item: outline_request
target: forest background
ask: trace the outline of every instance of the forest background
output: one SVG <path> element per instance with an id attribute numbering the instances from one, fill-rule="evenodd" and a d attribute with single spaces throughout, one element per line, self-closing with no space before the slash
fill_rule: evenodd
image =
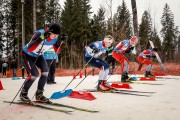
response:
<path id="1" fill-rule="evenodd" d="M 174 22 L 174 15 L 167 3 L 164 6 L 162 16 L 160 20 L 162 27 L 160 31 L 158 31 L 154 23 L 153 25 L 151 14 L 148 9 L 144 11 L 142 16 L 136 16 L 141 18 L 140 24 L 134 23 L 134 16 L 127 7 L 125 1 L 122 1 L 122 4 L 117 7 L 117 10 L 113 15 L 111 9 L 111 4 L 112 0 L 107 0 L 108 9 L 101 6 L 98 10 L 96 14 L 92 13 L 92 7 L 90 4 L 90 0 L 66 0 L 64 3 L 64 7 L 60 6 L 59 0 L 48 0 L 44 1 L 40 0 L 23 0 L 24 2 L 21 0 L 0 0 L 0 59 L 10 61 L 15 58 L 18 62 L 19 67 L 20 65 L 20 58 L 19 54 L 22 48 L 23 41 L 22 22 L 22 17 L 25 19 L 24 26 L 25 30 L 24 39 L 24 43 L 27 44 L 30 40 L 35 30 L 42 29 L 46 28 L 50 23 L 57 22 L 61 24 L 62 28 L 62 32 L 68 36 L 64 42 L 62 51 L 59 55 L 59 60 L 58 69 L 74 69 L 81 68 L 84 64 L 84 46 L 94 41 L 101 40 L 107 35 L 109 34 L 113 36 L 115 40 L 115 45 L 121 41 L 121 40 L 128 39 L 133 35 L 138 35 L 140 42 L 136 49 L 136 54 L 127 55 L 131 62 L 136 62 L 136 56 L 147 47 L 148 40 L 152 40 L 157 48 L 159 49 L 159 54 L 164 63 L 172 63 L 180 61 L 180 35 L 179 26 L 176 26 Z M 132 8 L 137 7 L 133 5 L 137 0 L 132 0 L 128 2 L 132 2 Z M 22 9 L 22 3 L 25 8 Z M 107 11 L 109 11 L 108 17 L 107 15 Z M 24 11 L 24 16 L 21 15 Z M 3 57 L 5 53 L 5 59 Z"/>

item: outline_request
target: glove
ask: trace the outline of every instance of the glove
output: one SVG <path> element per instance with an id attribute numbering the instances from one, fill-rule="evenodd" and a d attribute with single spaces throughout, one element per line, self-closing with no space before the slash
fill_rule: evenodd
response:
<path id="1" fill-rule="evenodd" d="M 49 37 L 50 35 L 50 33 L 49 32 L 45 32 L 45 33 L 41 35 L 41 39 L 44 40 L 45 39 Z M 44 39 L 43 39 L 43 38 L 44 38 Z"/>
<path id="2" fill-rule="evenodd" d="M 129 49 L 132 50 L 135 48 L 131 46 Z"/>
<path id="3" fill-rule="evenodd" d="M 61 36 L 61 40 L 64 41 L 68 36 L 66 34 L 62 34 Z"/>
<path id="4" fill-rule="evenodd" d="M 128 49 L 124 52 L 126 53 L 130 53 L 131 51 L 132 50 Z"/>
<path id="5" fill-rule="evenodd" d="M 151 57 L 156 58 L 156 56 L 154 55 Z"/>
<path id="6" fill-rule="evenodd" d="M 100 51 L 98 48 L 94 48 L 92 52 L 96 54 Z"/>
<path id="7" fill-rule="evenodd" d="M 148 58 L 152 57 L 150 55 L 146 55 L 147 59 Z"/>

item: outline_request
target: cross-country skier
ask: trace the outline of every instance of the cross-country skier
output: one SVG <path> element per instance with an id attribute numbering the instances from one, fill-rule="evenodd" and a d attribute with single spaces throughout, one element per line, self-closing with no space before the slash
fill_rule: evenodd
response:
<path id="1" fill-rule="evenodd" d="M 139 63 L 139 67 L 138 70 L 140 70 L 144 63 L 145 64 L 147 65 L 145 75 L 145 77 L 155 77 L 155 76 L 151 74 L 152 66 L 153 63 L 152 62 L 150 59 L 151 57 L 156 58 L 155 54 L 157 53 L 158 49 L 156 48 L 151 49 L 153 50 L 147 49 L 145 50 L 138 55 L 137 59 Z"/>
<path id="2" fill-rule="evenodd" d="M 32 37 L 31 41 L 23 47 L 21 55 L 23 59 L 23 63 L 28 73 L 28 78 L 27 76 L 26 81 L 21 91 L 20 95 L 20 99 L 24 102 L 30 103 L 31 101 L 28 96 L 28 91 L 33 83 L 37 78 L 39 75 L 38 68 L 40 69 L 41 73 L 38 84 L 36 93 L 35 94 L 36 100 L 42 102 L 50 102 L 50 100 L 43 95 L 44 87 L 46 83 L 48 75 L 48 70 L 49 72 L 48 66 L 45 59 L 44 59 L 42 54 L 53 46 L 54 49 L 57 53 L 60 52 L 58 48 L 59 47 L 57 43 L 58 39 L 58 34 L 60 34 L 60 29 L 61 31 L 60 25 L 57 23 L 52 23 L 49 28 L 44 30 L 44 29 L 39 30 L 35 32 L 35 33 Z"/>
<path id="3" fill-rule="evenodd" d="M 86 52 L 85 54 L 85 58 L 84 58 L 86 62 L 89 62 L 89 66 L 90 65 L 94 67 L 96 67 L 100 69 L 98 82 L 97 89 L 98 90 L 106 91 L 111 89 L 112 87 L 108 85 L 107 84 L 106 82 L 109 71 L 109 65 L 104 61 L 99 58 L 98 57 L 103 53 L 105 53 L 107 48 L 110 47 L 114 40 L 112 36 L 110 35 L 106 36 L 102 41 L 96 41 L 85 47 Z"/>
<path id="4" fill-rule="evenodd" d="M 135 46 L 138 42 L 138 38 L 135 36 L 133 36 L 129 39 L 131 40 L 122 40 L 114 49 L 112 54 L 115 59 L 119 62 L 121 63 L 122 69 L 121 82 L 128 82 L 132 79 L 128 76 L 129 65 L 129 61 L 124 55 L 125 53 L 129 53 L 133 50 Z"/>

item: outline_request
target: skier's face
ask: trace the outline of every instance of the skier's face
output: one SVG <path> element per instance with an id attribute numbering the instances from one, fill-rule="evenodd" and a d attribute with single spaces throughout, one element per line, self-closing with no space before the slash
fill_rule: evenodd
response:
<path id="1" fill-rule="evenodd" d="M 50 39 L 54 39 L 58 37 L 58 34 L 51 33 L 50 35 Z"/>
<path id="2" fill-rule="evenodd" d="M 105 47 L 107 47 L 107 48 L 111 46 L 112 43 L 110 42 L 103 42 L 105 43 Z"/>
<path id="3" fill-rule="evenodd" d="M 130 41 L 130 45 L 135 46 L 136 46 L 137 42 L 138 44 L 138 39 L 131 39 Z"/>
<path id="4" fill-rule="evenodd" d="M 154 56 L 157 52 L 155 51 L 153 51 Z"/>

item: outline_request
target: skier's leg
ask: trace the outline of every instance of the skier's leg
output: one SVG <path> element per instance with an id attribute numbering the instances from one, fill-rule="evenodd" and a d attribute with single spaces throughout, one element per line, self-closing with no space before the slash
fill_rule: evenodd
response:
<path id="1" fill-rule="evenodd" d="M 37 60 L 36 64 L 41 71 L 41 75 L 39 81 L 38 80 L 38 85 L 37 90 L 35 94 L 36 98 L 37 101 L 44 102 L 50 102 L 50 100 L 43 95 L 44 89 L 45 83 L 46 85 L 48 74 L 48 70 L 49 72 L 48 66 L 45 59 L 44 60 L 43 56 L 39 56 L 38 60 Z"/>
<path id="2" fill-rule="evenodd" d="M 29 55 L 23 54 L 22 59 L 23 57 L 23 62 L 24 66 L 26 69 L 28 73 L 28 78 L 27 76 L 26 81 L 21 91 L 20 95 L 20 99 L 25 102 L 31 102 L 31 101 L 28 96 L 28 91 L 31 86 L 38 76 L 38 70 L 36 66 L 34 64 L 34 60 L 35 62 L 36 58 L 28 56 Z"/>
<path id="3" fill-rule="evenodd" d="M 108 78 L 107 77 L 109 70 L 109 65 L 105 62 L 98 58 L 94 58 L 89 62 L 89 66 L 90 65 L 94 67 L 96 67 L 100 69 L 99 75 L 98 86 L 97 84 L 97 89 L 102 90 L 109 90 L 109 88 L 105 86 L 104 85 L 104 78 Z M 88 62 L 90 58 L 91 59 L 90 57 L 89 57 L 85 57 L 85 61 Z M 106 73 L 105 71 L 106 69 Z"/>

